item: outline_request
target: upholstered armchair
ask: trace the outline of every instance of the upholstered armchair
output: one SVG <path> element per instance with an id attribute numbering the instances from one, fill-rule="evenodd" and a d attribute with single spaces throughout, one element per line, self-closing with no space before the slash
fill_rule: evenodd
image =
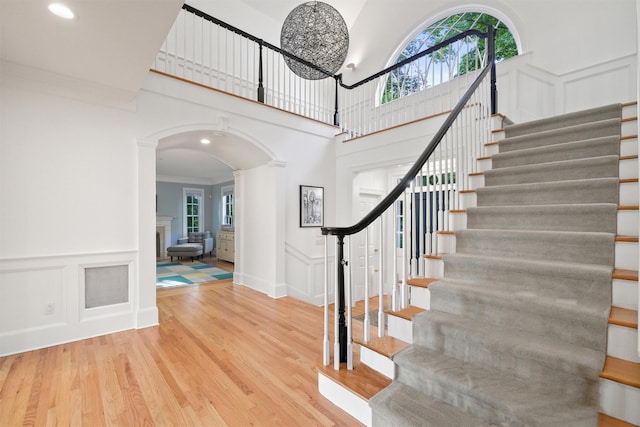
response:
<path id="1" fill-rule="evenodd" d="M 213 239 L 212 234 L 209 230 L 204 232 L 194 232 L 188 233 L 188 236 L 183 238 L 179 238 L 176 245 L 167 248 L 167 253 L 173 261 L 174 256 L 182 258 L 183 257 L 188 256 L 192 258 L 201 256 L 208 253 L 212 256 L 213 246 Z"/>

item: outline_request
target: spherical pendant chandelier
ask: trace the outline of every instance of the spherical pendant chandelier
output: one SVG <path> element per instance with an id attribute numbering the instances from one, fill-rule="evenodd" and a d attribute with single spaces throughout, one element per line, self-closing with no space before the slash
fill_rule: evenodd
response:
<path id="1" fill-rule="evenodd" d="M 317 1 L 311 1 L 301 4 L 292 10 L 283 23 L 280 40 L 282 49 L 333 74 L 337 72 L 344 62 L 348 51 L 349 41 L 348 31 L 345 21 L 336 9 L 325 3 Z M 305 79 L 314 80 L 325 79 L 327 75 L 285 55 L 284 59 L 289 68 L 297 75 Z"/>

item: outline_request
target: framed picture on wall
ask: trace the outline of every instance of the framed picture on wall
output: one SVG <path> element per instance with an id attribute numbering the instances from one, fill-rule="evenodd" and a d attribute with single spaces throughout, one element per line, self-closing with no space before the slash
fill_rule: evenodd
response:
<path id="1" fill-rule="evenodd" d="M 324 224 L 324 191 L 323 187 L 310 186 L 300 185 L 300 227 L 322 227 Z"/>

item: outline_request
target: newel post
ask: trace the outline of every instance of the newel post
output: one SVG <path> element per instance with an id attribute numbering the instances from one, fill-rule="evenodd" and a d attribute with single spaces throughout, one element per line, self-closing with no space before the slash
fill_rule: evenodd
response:
<path id="1" fill-rule="evenodd" d="M 258 102 L 265 103 L 265 93 L 263 83 L 263 43 L 261 39 L 259 42 L 259 59 L 258 82 L 258 87 L 257 98 Z"/>
<path id="2" fill-rule="evenodd" d="M 337 235 L 337 256 L 336 260 L 337 268 L 337 287 L 338 293 L 336 296 L 335 309 L 338 310 L 338 332 L 340 353 L 339 358 L 340 363 L 347 363 L 347 331 L 345 313 L 345 266 L 347 262 L 344 258 L 344 235 Z M 339 355 L 334 354 L 334 358 Z"/>
<path id="3" fill-rule="evenodd" d="M 340 126 L 339 108 L 339 77 L 337 74 L 335 77 L 334 75 L 335 83 L 335 95 L 334 116 L 334 123 L 332 123 L 336 126 Z"/>
<path id="4" fill-rule="evenodd" d="M 487 41 L 488 53 L 488 60 L 491 64 L 490 92 L 491 90 L 491 114 L 496 114 L 498 110 L 497 88 L 496 83 L 497 79 L 496 74 L 496 65 L 495 42 L 496 31 L 493 26 L 489 26 L 488 31 Z"/>

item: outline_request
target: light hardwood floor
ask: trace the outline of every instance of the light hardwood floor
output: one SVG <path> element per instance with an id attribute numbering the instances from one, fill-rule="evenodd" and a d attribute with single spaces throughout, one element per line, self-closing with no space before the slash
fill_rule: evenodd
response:
<path id="1" fill-rule="evenodd" d="M 317 366 L 321 359 L 322 309 L 288 297 L 275 300 L 225 280 L 202 285 L 158 290 L 157 296 L 161 324 L 157 327 L 128 331 L 0 358 L 0 426 L 250 426 L 359 426 L 357 421 L 337 408 L 319 394 L 317 384 Z"/>

